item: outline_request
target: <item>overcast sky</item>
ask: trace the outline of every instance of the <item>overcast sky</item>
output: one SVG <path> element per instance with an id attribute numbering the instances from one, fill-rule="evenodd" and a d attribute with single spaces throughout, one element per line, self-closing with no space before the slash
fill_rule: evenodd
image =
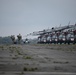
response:
<path id="1" fill-rule="evenodd" d="M 70 24 L 75 24 L 76 22 L 76 0 L 0 0 L 0 36 L 5 36 L 16 35 L 20 33 L 23 37 L 23 38 L 25 38 L 24 36 L 27 34 L 32 33 L 32 32 L 41 30 L 45 29 L 59 26 L 61 23 L 62 27 L 64 25 L 68 25 L 68 24 L 70 20 Z"/>

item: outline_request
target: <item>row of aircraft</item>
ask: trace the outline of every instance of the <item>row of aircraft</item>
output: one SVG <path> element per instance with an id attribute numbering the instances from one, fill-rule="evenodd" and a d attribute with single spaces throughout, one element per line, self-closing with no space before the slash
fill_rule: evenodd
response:
<path id="1" fill-rule="evenodd" d="M 56 44 L 61 43 L 59 44 L 65 43 L 66 45 L 66 43 L 70 44 L 71 43 L 75 44 L 76 42 L 76 24 L 74 25 L 69 25 L 65 26 L 55 27 L 56 28 L 52 27 L 51 29 L 46 29 L 44 30 L 31 33 L 30 35 L 38 35 L 38 43 L 52 43 Z"/>

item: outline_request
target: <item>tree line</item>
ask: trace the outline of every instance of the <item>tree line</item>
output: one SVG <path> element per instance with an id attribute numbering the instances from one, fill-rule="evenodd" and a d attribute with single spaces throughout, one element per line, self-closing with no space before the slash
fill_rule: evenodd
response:
<path id="1" fill-rule="evenodd" d="M 15 35 L 11 35 L 11 37 L 10 37 L 13 43 L 14 44 L 18 44 L 16 43 L 20 44 L 22 39 L 22 37 L 20 33 L 18 36 L 17 34 L 17 39 L 16 41 Z"/>
<path id="2" fill-rule="evenodd" d="M 17 36 L 17 40 L 15 36 L 15 35 L 8 36 L 4 37 L 0 37 L 0 44 L 21 44 L 19 43 L 23 42 L 21 34 L 20 34 L 18 35 Z"/>

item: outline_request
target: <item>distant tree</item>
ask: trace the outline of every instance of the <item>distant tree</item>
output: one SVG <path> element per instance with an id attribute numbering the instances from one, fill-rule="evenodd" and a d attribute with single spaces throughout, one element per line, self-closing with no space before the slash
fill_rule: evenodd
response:
<path id="1" fill-rule="evenodd" d="M 12 42 L 11 38 L 9 37 L 11 36 L 6 36 L 4 37 L 0 37 L 0 44 L 11 44 Z"/>
<path id="2" fill-rule="evenodd" d="M 13 42 L 14 45 L 15 42 L 15 36 L 13 35 L 11 35 L 11 38 Z"/>
<path id="3" fill-rule="evenodd" d="M 17 34 L 18 41 L 19 45 L 22 38 L 21 34 L 19 34 L 18 36 Z"/>

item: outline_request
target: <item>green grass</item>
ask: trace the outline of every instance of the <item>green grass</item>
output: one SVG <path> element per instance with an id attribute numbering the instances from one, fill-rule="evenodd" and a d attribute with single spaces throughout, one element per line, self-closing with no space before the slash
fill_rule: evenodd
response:
<path id="1" fill-rule="evenodd" d="M 33 59 L 29 56 L 27 56 L 26 59 Z"/>
<path id="2" fill-rule="evenodd" d="M 28 56 L 23 56 L 24 59 L 32 59 L 32 57 Z"/>
<path id="3" fill-rule="evenodd" d="M 0 48 L 4 48 L 4 46 L 0 46 Z"/>
<path id="4" fill-rule="evenodd" d="M 23 71 L 36 71 L 38 68 L 37 67 L 33 68 L 29 68 L 25 67 L 24 66 Z"/>
<path id="5" fill-rule="evenodd" d="M 28 71 L 28 68 L 24 67 L 23 70 L 24 71 Z"/>
<path id="6" fill-rule="evenodd" d="M 4 46 L 0 46 L 0 49 L 3 50 L 4 50 Z"/>
<path id="7" fill-rule="evenodd" d="M 12 59 L 18 59 L 18 57 L 12 57 Z"/>
<path id="8" fill-rule="evenodd" d="M 18 55 L 22 55 L 20 51 L 18 50 L 16 50 L 16 51 Z"/>

